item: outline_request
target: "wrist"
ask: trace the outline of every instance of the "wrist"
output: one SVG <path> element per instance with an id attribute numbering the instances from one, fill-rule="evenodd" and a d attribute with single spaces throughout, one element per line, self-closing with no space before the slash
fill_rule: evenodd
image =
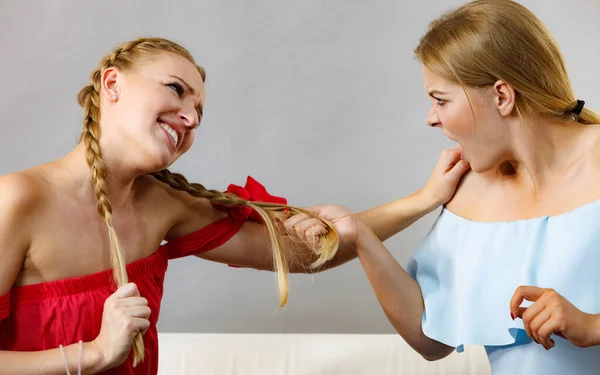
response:
<path id="1" fill-rule="evenodd" d="M 369 244 L 373 242 L 374 239 L 378 240 L 378 239 L 372 230 L 364 223 L 360 220 L 358 220 L 358 232 L 356 240 L 354 246 L 357 252 L 370 248 Z"/>
<path id="2" fill-rule="evenodd" d="M 426 214 L 434 210 L 444 203 L 445 203 L 434 194 L 430 193 L 429 191 L 423 188 L 413 193 L 413 197 L 418 210 L 423 212 Z"/>
<path id="3" fill-rule="evenodd" d="M 591 316 L 592 320 L 592 325 L 591 329 L 592 335 L 592 345 L 595 346 L 600 345 L 600 314 L 594 314 Z"/>
<path id="4" fill-rule="evenodd" d="M 87 370 L 87 372 L 94 373 L 105 371 L 109 368 L 106 359 L 97 345 L 94 341 L 84 343 L 83 347 L 82 364 L 82 368 Z"/>

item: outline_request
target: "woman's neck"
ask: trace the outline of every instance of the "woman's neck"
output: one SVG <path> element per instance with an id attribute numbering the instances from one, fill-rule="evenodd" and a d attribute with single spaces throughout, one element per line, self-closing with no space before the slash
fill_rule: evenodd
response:
<path id="1" fill-rule="evenodd" d="M 74 150 L 57 161 L 57 165 L 62 172 L 64 172 L 74 189 L 77 196 L 86 200 L 97 201 L 96 188 L 92 181 L 92 172 L 87 162 L 88 155 L 85 145 L 80 142 Z M 107 160 L 103 159 L 108 171 L 105 177 L 108 199 L 114 209 L 119 209 L 125 207 L 131 200 L 134 182 L 137 177 L 136 174 L 124 168 L 117 162 L 111 162 L 111 158 Z"/>
<path id="2" fill-rule="evenodd" d="M 590 126 L 571 121 L 560 121 L 536 118 L 514 124 L 511 130 L 513 142 L 505 156 L 498 164 L 494 174 L 507 182 L 517 184 L 521 188 L 529 190 L 535 194 L 539 194 L 571 175 L 576 168 L 586 161 L 586 157 L 598 141 L 598 131 Z"/>

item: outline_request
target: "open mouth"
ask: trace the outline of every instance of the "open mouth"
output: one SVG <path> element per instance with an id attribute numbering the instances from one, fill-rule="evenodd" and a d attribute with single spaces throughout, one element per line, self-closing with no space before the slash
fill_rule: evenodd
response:
<path id="1" fill-rule="evenodd" d="M 165 123 L 158 121 L 158 125 L 163 129 L 164 129 L 166 133 L 170 136 L 173 141 L 176 148 L 179 142 L 179 136 L 177 132 L 169 125 Z"/>

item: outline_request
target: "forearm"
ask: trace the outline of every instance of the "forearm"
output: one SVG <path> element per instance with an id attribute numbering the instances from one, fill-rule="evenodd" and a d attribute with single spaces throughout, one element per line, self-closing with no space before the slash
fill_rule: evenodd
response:
<path id="1" fill-rule="evenodd" d="M 362 223 L 364 223 L 382 242 L 406 228 L 425 215 L 437 208 L 439 204 L 421 190 L 420 190 L 408 196 L 359 213 L 357 215 Z M 290 246 L 295 246 L 294 259 L 290 265 L 290 272 L 295 273 L 309 273 L 321 271 L 336 267 L 352 260 L 357 256 L 355 249 L 350 247 L 340 248 L 337 252 L 334 258 L 317 269 L 306 268 L 317 259 L 316 255 L 304 244 L 285 242 L 284 246 L 291 248 Z"/>
<path id="2" fill-rule="evenodd" d="M 49 350 L 33 352 L 22 352 L 0 351 L 0 375 L 16 374 L 45 375 L 62 375 L 66 373 L 65 363 L 59 348 Z M 95 374 L 101 370 L 101 358 L 94 349 L 92 343 L 84 343 L 82 349 L 82 358 L 81 365 L 82 373 L 87 374 Z M 79 359 L 79 344 L 73 344 L 63 347 L 64 352 L 69 364 L 69 369 L 72 374 L 77 374 Z"/>
<path id="3" fill-rule="evenodd" d="M 289 249 L 293 249 L 293 255 L 289 260 L 289 271 L 292 273 L 308 273 L 306 274 L 321 272 L 344 264 L 356 258 L 356 252 L 354 248 L 350 247 L 343 247 L 339 248 L 334 257 L 318 268 L 311 268 L 311 266 L 319 257 L 309 248 L 307 244 L 301 243 L 288 238 L 282 240 L 284 248 Z"/>
<path id="4" fill-rule="evenodd" d="M 592 333 L 593 337 L 592 342 L 593 342 L 592 346 L 599 346 L 600 344 L 600 314 L 591 314 L 590 332 Z"/>
<path id="5" fill-rule="evenodd" d="M 421 354 L 426 360 L 435 360 L 443 358 L 452 352 L 453 348 L 425 336 L 422 330 L 422 317 L 424 310 L 424 303 L 419 285 L 408 274 L 394 258 L 372 231 L 361 229 L 356 248 L 359 259 L 380 304 L 389 321 L 397 331 L 411 347 Z"/>
<path id="6" fill-rule="evenodd" d="M 440 205 L 420 190 L 408 196 L 376 207 L 359 213 L 358 216 L 362 222 L 376 234 L 380 241 L 384 241 L 403 230 L 422 217 L 436 209 Z"/>

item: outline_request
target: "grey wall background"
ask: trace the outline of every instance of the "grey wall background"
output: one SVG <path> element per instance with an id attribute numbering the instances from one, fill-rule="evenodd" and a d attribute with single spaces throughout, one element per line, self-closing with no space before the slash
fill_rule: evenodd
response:
<path id="1" fill-rule="evenodd" d="M 0 174 L 6 174 L 57 158 L 75 146 L 83 115 L 74 98 L 95 65 L 118 43 L 141 36 L 162 36 L 184 44 L 208 71 L 206 115 L 193 148 L 172 167 L 210 188 L 225 189 L 230 182 L 243 185 L 248 174 L 263 182 L 272 193 L 285 196 L 296 206 L 330 203 L 344 204 L 358 211 L 410 194 L 425 183 L 441 149 L 453 145 L 436 130 L 429 129 L 423 121 L 430 103 L 424 93 L 420 68 L 411 54 L 429 21 L 463 1 L 435 0 L 423 1 L 262 0 L 134 1 L 0 1 L 0 73 L 2 78 L 0 94 Z M 276 312 L 277 298 L 274 273 L 235 269 L 193 258 L 171 262 L 167 276 L 159 329 L 172 332 L 312 332 L 384 333 L 394 331 L 383 315 L 358 261 L 318 275 L 292 275 L 290 282 L 290 302 L 284 310 Z M 562 46 L 576 92 L 591 108 L 600 109 L 598 64 L 600 60 L 599 0 L 523 0 L 549 27 Z M 386 243 L 403 265 L 433 222 L 437 211 Z"/>

